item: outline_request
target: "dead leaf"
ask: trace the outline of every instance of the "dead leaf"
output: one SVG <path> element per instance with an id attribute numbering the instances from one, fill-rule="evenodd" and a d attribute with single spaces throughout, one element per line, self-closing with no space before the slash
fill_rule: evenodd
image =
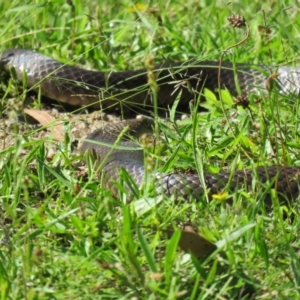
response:
<path id="1" fill-rule="evenodd" d="M 200 236 L 197 230 L 193 224 L 189 223 L 187 223 L 180 226 L 181 235 L 179 243 L 180 248 L 184 251 L 193 253 L 197 258 L 202 258 L 209 254 L 211 252 L 217 249 L 217 246 L 206 239 Z M 164 230 L 168 235 L 170 237 L 176 231 L 173 229 L 166 229 L 168 230 Z"/>
<path id="2" fill-rule="evenodd" d="M 64 139 L 64 132 L 62 124 L 58 123 L 58 120 L 57 120 L 48 113 L 45 111 L 38 110 L 28 109 L 25 108 L 23 112 L 32 117 L 36 120 L 47 129 L 47 130 L 52 132 L 51 136 L 54 140 L 59 141 L 63 141 Z"/>

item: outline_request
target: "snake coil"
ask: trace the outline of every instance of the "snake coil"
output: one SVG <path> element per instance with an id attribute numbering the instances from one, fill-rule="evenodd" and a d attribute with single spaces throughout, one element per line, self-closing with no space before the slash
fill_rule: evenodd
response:
<path id="1" fill-rule="evenodd" d="M 96 71 L 91 71 L 62 64 L 46 56 L 33 51 L 20 49 L 12 49 L 4 52 L 0 60 L 0 67 L 8 73 L 13 67 L 19 80 L 23 80 L 25 72 L 28 86 L 36 90 L 40 88 L 42 95 L 55 100 L 76 106 L 90 105 L 95 108 L 125 109 L 137 106 L 152 107 L 152 101 L 148 86 L 147 69 L 130 71 L 112 72 L 108 73 Z M 269 167 L 259 167 L 253 170 L 239 170 L 232 173 L 223 171 L 218 174 L 203 173 L 204 187 L 196 173 L 187 175 L 155 173 L 157 192 L 185 198 L 201 198 L 207 192 L 210 197 L 226 188 L 233 191 L 244 186 L 251 190 L 254 179 L 261 184 L 276 189 L 281 196 L 286 199 L 293 199 L 297 197 L 299 190 L 299 175 L 300 167 L 273 166 Z M 120 168 L 124 168 L 141 187 L 144 180 L 144 172 L 143 152 L 139 147 L 127 138 L 120 142 L 121 147 L 130 147 L 130 150 L 118 150 L 113 147 L 119 135 L 128 126 L 128 134 L 136 137 L 141 133 L 150 131 L 152 123 L 148 118 L 129 120 L 97 130 L 88 136 L 82 146 L 81 152 L 88 150 L 95 153 L 99 164 L 105 174 L 105 185 L 112 190 L 115 197 L 119 193 L 112 181 L 117 181 Z M 159 87 L 158 96 L 158 103 L 159 107 L 167 108 L 173 104 L 178 95 L 181 96 L 178 108 L 186 108 L 195 93 L 200 93 L 204 87 L 214 91 L 217 87 L 218 62 L 196 62 L 192 63 L 166 63 L 152 70 L 156 76 Z M 256 92 L 264 92 L 266 87 L 266 78 L 275 71 L 271 67 L 224 63 L 221 72 L 221 85 L 236 96 L 238 90 L 235 81 L 236 75 L 241 93 Z M 278 75 L 276 80 L 282 93 L 299 92 L 300 82 L 300 68 L 280 67 L 275 69 Z"/>

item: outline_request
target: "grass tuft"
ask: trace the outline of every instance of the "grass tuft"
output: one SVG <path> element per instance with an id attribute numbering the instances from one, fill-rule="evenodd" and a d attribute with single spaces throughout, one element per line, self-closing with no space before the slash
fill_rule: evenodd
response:
<path id="1" fill-rule="evenodd" d="M 46 138 L 37 138 L 43 129 L 11 122 L 17 115 L 27 94 L 19 91 L 19 85 L 12 80 L 7 84 L 0 82 L 1 135 L 0 166 L 0 287 L 2 299 L 72 299 L 132 298 L 147 299 L 244 299 L 255 290 L 259 299 L 298 299 L 300 290 L 299 257 L 299 203 L 281 206 L 275 191 L 270 191 L 273 208 L 270 212 L 262 205 L 268 187 L 261 187 L 255 179 L 252 186 L 259 187 L 251 193 L 243 190 L 237 191 L 232 195 L 232 205 L 228 205 L 221 195 L 208 204 L 204 195 L 202 202 L 177 200 L 155 194 L 155 189 L 147 186 L 143 192 L 133 187 L 134 201 L 127 205 L 129 176 L 123 172 L 117 185 L 120 189 L 120 199 L 114 199 L 110 191 L 105 189 L 88 158 L 86 162 L 88 179 L 80 176 L 81 158 L 72 152 L 72 125 L 67 125 L 67 135 L 64 142 L 58 143 Z M 198 60 L 219 60 L 224 54 L 223 61 L 278 65 L 296 63 L 300 50 L 299 34 L 300 30 L 299 12 L 295 1 L 240 1 L 228 4 L 217 1 L 157 1 L 146 5 L 129 1 L 87 1 L 51 1 L 33 0 L 21 5 L 19 1 L 3 1 L 0 5 L 0 51 L 15 48 L 34 49 L 68 64 L 107 71 L 142 68 L 148 57 L 148 74 L 154 96 L 158 92 L 151 70 L 152 62 Z M 158 117 L 156 104 L 152 111 L 157 123 L 156 147 L 153 152 L 160 172 L 195 170 L 203 181 L 203 172 L 218 172 L 223 169 L 232 170 L 272 164 L 299 165 L 299 95 L 280 95 L 275 89 L 271 95 L 249 95 L 249 105 L 246 109 L 234 106 L 234 100 L 226 91 L 222 91 L 223 107 L 210 91 L 203 90 L 206 102 L 198 104 L 197 97 L 190 107 L 191 115 L 175 123 L 177 102 L 170 109 L 170 122 L 163 121 Z M 170 239 L 166 239 L 163 232 L 178 221 L 194 223 L 207 239 L 218 245 L 218 250 L 202 261 L 189 254 L 184 254 L 178 247 L 181 232 L 177 230 Z M 249 26 L 250 35 L 246 42 L 233 48 L 228 52 L 222 52 L 243 39 L 245 31 L 228 27 L 227 17 L 233 13 L 243 14 Z M 32 106 L 39 107 L 40 96 Z M 57 145 L 56 151 L 52 152 L 53 144 Z M 205 109 L 197 113 L 198 106 Z"/>

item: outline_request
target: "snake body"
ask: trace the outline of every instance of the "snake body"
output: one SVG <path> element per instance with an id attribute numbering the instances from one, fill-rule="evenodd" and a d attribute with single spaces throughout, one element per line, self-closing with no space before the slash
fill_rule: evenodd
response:
<path id="1" fill-rule="evenodd" d="M 178 95 L 180 96 L 180 107 L 187 107 L 189 103 L 204 87 L 214 91 L 218 86 L 218 62 L 212 62 L 164 64 L 149 70 L 145 69 L 107 73 L 87 70 L 65 65 L 39 53 L 28 50 L 17 49 L 5 51 L 0 59 L 0 67 L 8 73 L 13 67 L 19 80 L 23 80 L 26 72 L 26 82 L 29 87 L 36 90 L 40 88 L 43 96 L 76 106 L 90 105 L 96 108 L 113 108 L 117 109 L 136 106 L 153 106 L 148 84 L 149 72 L 155 74 L 158 86 L 158 106 L 163 107 L 171 107 Z M 274 188 L 285 198 L 289 199 L 298 197 L 298 189 L 300 167 L 273 166 L 269 167 L 260 167 L 253 170 L 242 170 L 232 173 L 223 171 L 217 174 L 204 173 L 201 181 L 197 173 L 188 175 L 155 173 L 156 192 L 185 198 L 200 198 L 208 191 L 209 196 L 220 193 L 225 187 L 233 192 L 242 186 L 253 187 L 254 179 L 263 185 L 268 183 L 269 188 Z M 128 172 L 139 186 L 143 185 L 145 171 L 142 150 L 134 143 L 127 138 L 123 139 L 120 144 L 123 147 L 130 147 L 130 150 L 114 149 L 113 145 L 124 128 L 129 128 L 126 134 L 136 137 L 142 133 L 151 131 L 152 121 L 146 118 L 124 121 L 93 132 L 87 137 L 81 148 L 82 153 L 88 150 L 96 154 L 98 163 L 105 175 L 105 184 L 117 197 L 118 191 L 113 182 L 118 180 L 119 169 L 123 168 Z M 235 96 L 240 88 L 242 93 L 265 91 L 268 76 L 275 70 L 265 66 L 255 66 L 244 64 L 237 64 L 223 63 L 221 71 L 221 87 L 227 89 Z M 275 69 L 277 73 L 276 81 L 282 93 L 298 92 L 300 84 L 300 68 L 281 67 Z"/>
<path id="2" fill-rule="evenodd" d="M 150 72 L 155 75 L 157 84 L 159 88 L 157 92 L 158 104 L 160 108 L 170 108 L 180 93 L 180 98 L 178 109 L 187 109 L 190 101 L 195 99 L 204 87 L 215 92 L 218 87 L 218 62 L 205 62 L 163 63 L 150 70 L 144 69 L 130 71 L 108 72 L 91 71 L 63 64 L 51 58 L 30 50 L 15 49 L 5 51 L 0 59 L 0 67 L 8 72 L 13 67 L 19 81 L 24 81 L 24 73 L 26 73 L 26 82 L 29 87 L 36 90 L 40 88 L 43 96 L 74 106 L 90 106 L 94 108 L 124 110 L 139 107 L 152 108 L 153 104 L 148 82 Z M 299 91 L 300 83 L 300 68 L 282 67 L 276 68 L 246 64 L 234 64 L 223 62 L 221 73 L 221 88 L 226 88 L 231 94 L 235 96 L 241 93 L 258 92 L 266 92 L 267 78 L 272 74 L 277 73 L 276 81 L 283 93 Z"/>
<path id="3" fill-rule="evenodd" d="M 201 199 L 205 193 L 210 199 L 214 195 L 218 195 L 223 192 L 225 187 L 227 192 L 233 192 L 243 187 L 249 190 L 254 188 L 253 184 L 256 182 L 255 189 L 265 191 L 266 187 L 276 189 L 281 200 L 294 199 L 298 196 L 300 177 L 300 167 L 271 166 L 269 167 L 259 167 L 253 170 L 237 170 L 232 173 L 224 171 L 217 174 L 213 174 L 207 172 L 203 174 L 203 183 L 199 178 L 199 174 L 180 174 L 172 173 L 168 174 L 156 172 L 154 173 L 155 185 L 155 190 L 159 194 L 184 198 Z M 140 146 L 133 142 L 128 136 L 136 138 L 143 133 L 151 132 L 151 127 L 154 121 L 145 117 L 140 119 L 131 119 L 104 127 L 96 130 L 86 137 L 84 142 L 81 147 L 81 152 L 90 151 L 95 152 L 95 156 L 98 160 L 98 166 L 105 175 L 105 183 L 107 188 L 111 190 L 114 196 L 118 197 L 119 191 L 114 183 L 119 181 L 119 171 L 123 168 L 128 172 L 139 187 L 143 184 L 145 175 L 143 151 Z M 124 130 L 126 134 L 118 145 L 122 149 L 114 148 L 114 144 Z M 265 198 L 269 205 L 270 198 Z"/>

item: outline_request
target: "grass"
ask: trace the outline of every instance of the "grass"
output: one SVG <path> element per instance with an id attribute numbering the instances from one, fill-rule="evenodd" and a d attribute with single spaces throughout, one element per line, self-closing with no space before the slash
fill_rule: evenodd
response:
<path id="1" fill-rule="evenodd" d="M 300 276 L 299 269 L 298 239 L 299 217 L 297 204 L 280 206 L 273 192 L 273 208 L 269 213 L 262 205 L 265 190 L 250 194 L 245 191 L 235 192 L 232 207 L 216 200 L 211 203 L 190 201 L 175 203 L 172 197 L 157 198 L 160 202 L 157 206 L 146 190 L 138 192 L 140 196 L 131 205 L 124 205 L 126 190 L 120 188 L 120 199 L 114 199 L 109 191 L 104 189 L 88 161 L 89 179 L 79 177 L 76 167 L 80 158 L 71 151 L 71 138 L 58 146 L 58 151 L 48 160 L 49 147 L 47 141 L 34 138 L 30 127 L 24 132 L 15 124 L 9 130 L 1 124 L 2 133 L 15 138 L 14 144 L 0 150 L 0 194 L 1 208 L 0 283 L 1 299 L 100 299 L 104 298 L 141 299 L 238 299 L 242 287 L 246 283 L 257 288 L 257 299 L 295 299 L 299 297 Z M 108 70 L 132 69 L 142 67 L 149 54 L 155 61 L 197 59 L 219 60 L 223 50 L 243 39 L 245 31 L 228 27 L 227 18 L 232 12 L 242 14 L 249 23 L 251 34 L 248 40 L 225 55 L 225 60 L 268 64 L 286 64 L 296 60 L 300 49 L 299 39 L 300 19 L 296 1 L 237 2 L 226 5 L 216 1 L 162 1 L 150 2 L 148 12 L 144 12 L 142 3 L 105 1 L 73 2 L 58 1 L 48 2 L 35 0 L 24 3 L 3 1 L 0 5 L 0 21 L 2 30 L 0 34 L 0 51 L 12 48 L 27 48 L 37 50 L 63 62 L 95 69 Z M 177 123 L 158 122 L 163 134 L 157 138 L 163 146 L 156 150 L 160 170 L 166 172 L 180 168 L 214 172 L 226 168 L 230 170 L 271 164 L 299 165 L 299 97 L 274 95 L 262 98 L 258 104 L 252 95 L 250 110 L 232 107 L 230 96 L 224 95 L 225 113 L 217 102 L 211 101 L 203 104 L 207 111 L 198 113 L 191 107 L 191 117 Z M 219 243 L 228 239 L 224 246 L 205 260 L 200 261 L 178 250 L 178 233 L 166 240 L 164 231 L 178 221 L 192 221 L 212 242 Z M 11 86 L 6 90 L 2 84 L 1 115 L 4 120 L 13 115 L 15 105 L 24 99 L 22 94 Z M 258 30 L 258 26 L 270 27 L 269 35 L 266 29 Z M 68 133 L 71 137 L 71 127 L 67 124 Z"/>

